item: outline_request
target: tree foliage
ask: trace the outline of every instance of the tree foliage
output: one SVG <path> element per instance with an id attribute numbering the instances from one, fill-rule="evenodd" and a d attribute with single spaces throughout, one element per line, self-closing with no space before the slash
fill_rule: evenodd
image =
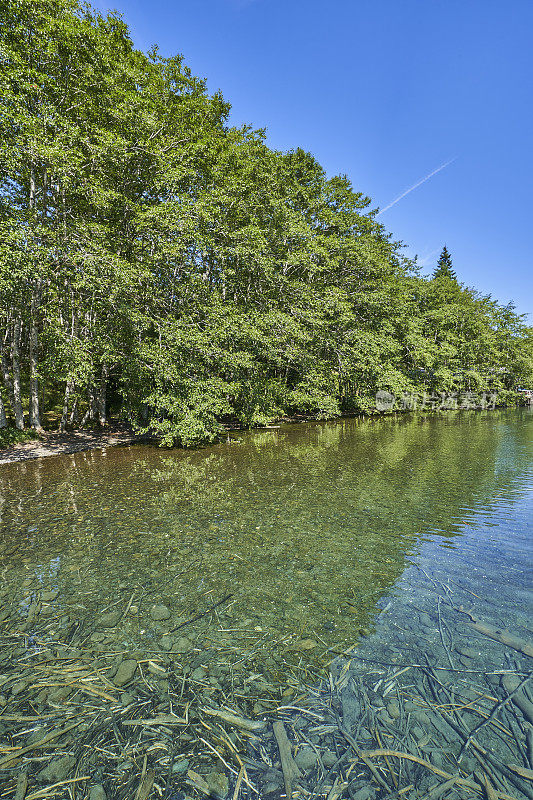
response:
<path id="1" fill-rule="evenodd" d="M 115 14 L 103 16 L 75 0 L 4 0 L 0 8 L 0 339 L 2 363 L 0 423 L 40 428 L 42 412 L 58 408 L 61 428 L 106 420 L 110 403 L 140 429 L 154 430 L 166 444 L 211 441 L 229 418 L 253 427 L 294 412 L 323 417 L 373 409 L 378 388 L 395 393 L 509 389 L 532 376 L 531 334 L 515 311 L 458 284 L 445 247 L 433 280 L 424 279 L 369 209 L 371 200 L 353 188 L 346 176 L 328 177 L 312 155 L 299 149 L 284 154 L 268 148 L 263 131 L 228 126 L 229 104 L 218 94 L 210 95 L 179 57 L 162 58 L 156 49 L 146 54 L 134 48 L 125 23 Z"/>
<path id="2" fill-rule="evenodd" d="M 448 278 L 454 280 L 458 279 L 456 273 L 452 266 L 452 260 L 450 254 L 445 244 L 442 250 L 435 270 L 433 274 L 433 279 L 444 278 Z"/>

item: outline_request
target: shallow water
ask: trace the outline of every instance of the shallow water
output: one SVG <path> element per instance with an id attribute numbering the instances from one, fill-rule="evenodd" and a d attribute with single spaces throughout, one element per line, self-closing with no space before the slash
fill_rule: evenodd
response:
<path id="1" fill-rule="evenodd" d="M 117 606 L 122 609 L 132 595 L 140 611 L 123 635 L 125 644 L 151 641 L 165 629 L 146 614 L 150 604 L 163 602 L 173 611 L 172 623 L 186 620 L 226 598 L 212 624 L 226 641 L 237 643 L 268 636 L 285 643 L 302 640 L 307 660 L 354 643 L 375 621 L 380 599 L 387 594 L 416 602 L 418 567 L 439 570 L 440 577 L 453 579 L 481 598 L 497 597 L 510 625 L 528 626 L 531 614 L 530 571 L 533 510 L 533 414 L 526 410 L 422 416 L 295 425 L 249 434 L 231 434 L 225 442 L 199 451 L 165 451 L 144 445 L 81 453 L 7 465 L 0 469 L 0 555 L 5 585 L 59 588 L 61 611 L 89 623 L 96 613 Z"/>

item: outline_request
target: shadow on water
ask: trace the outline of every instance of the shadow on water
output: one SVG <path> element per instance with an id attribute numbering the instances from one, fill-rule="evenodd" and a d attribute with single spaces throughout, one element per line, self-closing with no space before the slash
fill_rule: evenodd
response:
<path id="1" fill-rule="evenodd" d="M 87 621 L 131 590 L 140 604 L 138 617 L 126 632 L 132 641 L 160 636 L 162 628 L 142 615 L 151 603 L 164 602 L 179 621 L 209 608 L 216 601 L 231 594 L 218 619 L 226 634 L 233 628 L 317 640 L 326 646 L 352 643 L 373 620 L 379 598 L 387 593 L 418 553 L 423 540 L 436 535 L 439 544 L 453 548 L 465 522 L 475 526 L 475 517 L 497 500 L 511 499 L 519 492 L 529 456 L 532 415 L 519 412 L 490 412 L 408 417 L 283 426 L 280 430 L 228 435 L 228 441 L 200 451 L 165 451 L 145 445 L 81 453 L 9 465 L 0 469 L 0 546 L 3 579 L 16 587 L 26 580 L 59 589 L 65 611 Z"/>

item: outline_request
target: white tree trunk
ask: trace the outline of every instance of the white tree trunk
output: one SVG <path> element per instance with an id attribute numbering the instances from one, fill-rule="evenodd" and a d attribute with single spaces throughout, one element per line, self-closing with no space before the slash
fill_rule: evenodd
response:
<path id="1" fill-rule="evenodd" d="M 71 427 L 75 427 L 77 423 L 79 418 L 78 411 L 78 399 L 76 396 L 73 403 L 71 413 L 69 419 L 69 424 Z"/>
<path id="2" fill-rule="evenodd" d="M 4 352 L 2 343 L 0 341 L 0 364 L 2 379 L 7 395 L 9 404 L 13 407 L 13 385 L 10 377 L 8 364 Z M 5 411 L 5 405 L 4 407 L 4 413 Z"/>
<path id="3" fill-rule="evenodd" d="M 89 421 L 93 421 L 96 416 L 97 407 L 96 398 L 96 392 L 94 386 L 88 386 L 88 407 L 81 421 L 80 426 L 83 428 Z"/>
<path id="4" fill-rule="evenodd" d="M 17 319 L 14 323 L 13 327 L 12 348 L 12 363 L 13 385 L 13 407 L 15 418 L 15 422 L 16 428 L 20 430 L 24 429 L 24 418 L 22 405 L 21 392 L 20 367 L 20 343 L 22 328 L 21 320 Z"/>
<path id="5" fill-rule="evenodd" d="M 1 392 L 0 390 L 0 429 L 6 428 L 8 425 L 7 419 L 6 417 L 5 408 Z"/>
<path id="6" fill-rule="evenodd" d="M 38 364 L 38 329 L 37 316 L 40 305 L 40 298 L 41 288 L 39 280 L 33 290 L 31 305 L 31 319 L 29 337 L 30 365 L 30 392 L 29 415 L 30 424 L 32 428 L 38 431 L 42 431 L 40 418 L 39 399 Z"/>
<path id="7" fill-rule="evenodd" d="M 67 380 L 64 396 L 60 426 L 59 428 L 61 432 L 64 432 L 66 428 L 67 422 L 69 405 L 70 395 L 73 388 L 73 384 L 71 380 Z"/>
<path id="8" fill-rule="evenodd" d="M 98 389 L 97 401 L 98 419 L 100 425 L 104 426 L 107 421 L 106 414 L 107 382 L 109 371 L 108 365 L 104 363 L 102 366 L 100 381 Z"/>

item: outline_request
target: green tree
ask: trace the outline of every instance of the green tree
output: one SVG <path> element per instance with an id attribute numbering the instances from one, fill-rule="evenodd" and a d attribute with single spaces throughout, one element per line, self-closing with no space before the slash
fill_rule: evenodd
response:
<path id="1" fill-rule="evenodd" d="M 434 279 L 445 277 L 454 280 L 458 279 L 456 273 L 452 267 L 452 260 L 450 254 L 445 244 L 442 251 L 433 274 Z"/>

